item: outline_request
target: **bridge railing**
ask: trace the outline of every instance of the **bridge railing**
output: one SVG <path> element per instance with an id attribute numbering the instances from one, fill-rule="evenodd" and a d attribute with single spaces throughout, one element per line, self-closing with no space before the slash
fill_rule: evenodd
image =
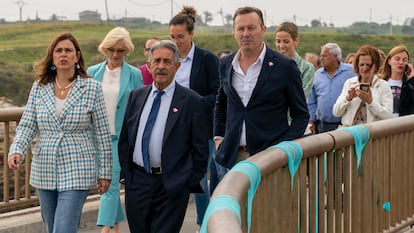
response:
<path id="1" fill-rule="evenodd" d="M 23 113 L 24 109 L 23 107 L 18 107 L 14 108 L 0 108 L 0 184 L 0 214 L 11 211 L 40 205 L 35 190 L 29 183 L 30 177 L 30 171 L 31 159 L 32 157 L 30 148 L 29 148 L 24 161 L 18 170 L 13 171 L 8 168 L 8 154 L 9 148 L 15 134 L 16 127 Z M 92 189 L 90 195 L 95 197 L 97 193 L 97 189 Z M 94 200 L 97 198 L 91 198 L 87 200 Z"/>
<path id="2" fill-rule="evenodd" d="M 0 138 L 2 142 L 0 149 L 1 176 L 0 193 L 1 191 L 0 200 L 0 214 L 9 211 L 38 205 L 38 200 L 35 194 L 35 190 L 29 185 L 30 168 L 31 154 L 29 149 L 25 160 L 19 170 L 13 171 L 9 170 L 7 160 L 7 156 L 13 135 L 15 134 L 15 129 L 22 115 L 24 108 L 0 108 Z"/>
<path id="3" fill-rule="evenodd" d="M 414 223 L 414 200 L 413 196 L 414 188 L 414 115 L 381 121 L 364 125 L 370 133 L 370 138 L 360 158 L 360 166 L 356 154 L 354 135 L 343 129 L 303 138 L 294 141 L 302 148 L 303 156 L 291 186 L 287 154 L 281 149 L 267 149 L 247 159 L 260 169 L 261 180 L 253 200 L 251 215 L 251 232 L 357 232 L 397 232 Z M 252 176 L 238 170 L 230 170 L 217 187 L 212 197 L 212 203 L 220 197 L 229 196 L 236 200 L 241 208 L 240 213 L 222 204 L 216 207 L 209 218 L 205 219 L 204 225 L 208 219 L 208 232 L 217 233 L 231 233 L 248 232 L 248 193 Z M 241 217 L 241 224 L 238 218 L 238 213 Z"/>

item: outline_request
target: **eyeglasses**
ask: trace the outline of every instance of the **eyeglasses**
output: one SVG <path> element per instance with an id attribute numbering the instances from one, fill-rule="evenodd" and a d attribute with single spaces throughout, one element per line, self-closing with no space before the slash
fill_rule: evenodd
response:
<path id="1" fill-rule="evenodd" d="M 173 41 L 175 40 L 178 41 L 183 41 L 185 37 L 186 36 L 181 34 L 176 36 L 170 35 L 169 39 Z"/>
<path id="2" fill-rule="evenodd" d="M 361 67 L 367 66 L 369 68 L 373 67 L 372 66 L 372 64 L 366 63 L 359 63 L 358 66 Z"/>
<path id="3" fill-rule="evenodd" d="M 107 50 L 111 53 L 113 54 L 114 53 L 122 54 L 126 52 L 126 49 L 120 49 L 108 48 Z"/>

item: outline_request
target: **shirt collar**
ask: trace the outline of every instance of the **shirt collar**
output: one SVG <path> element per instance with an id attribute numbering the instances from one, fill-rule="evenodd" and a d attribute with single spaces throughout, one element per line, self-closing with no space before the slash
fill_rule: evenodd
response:
<path id="1" fill-rule="evenodd" d="M 176 86 L 174 79 L 167 87 L 162 90 L 166 93 L 163 94 L 167 96 L 172 96 L 174 92 L 175 88 L 175 84 Z M 156 87 L 153 81 L 152 85 L 151 94 L 154 95 L 158 89 Z"/>
<path id="2" fill-rule="evenodd" d="M 193 42 L 191 42 L 192 44 L 191 48 L 189 52 L 185 58 L 181 58 L 181 60 L 180 58 L 181 62 L 184 62 L 193 60 L 194 56 L 195 48 L 195 43 Z"/>
<path id="3" fill-rule="evenodd" d="M 263 48 L 258 58 L 254 64 L 258 64 L 262 65 L 264 60 L 267 48 L 266 49 L 266 45 L 263 41 Z M 240 49 L 239 49 L 233 59 L 232 64 L 234 68 L 237 64 L 239 64 Z"/>

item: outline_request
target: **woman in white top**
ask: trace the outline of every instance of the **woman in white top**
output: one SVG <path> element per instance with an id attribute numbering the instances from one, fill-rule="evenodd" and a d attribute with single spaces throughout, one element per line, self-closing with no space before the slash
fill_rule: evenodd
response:
<path id="1" fill-rule="evenodd" d="M 370 45 L 363 45 L 357 52 L 354 65 L 354 71 L 359 75 L 349 79 L 345 82 L 341 93 L 333 107 L 333 115 L 343 118 L 341 121 L 343 126 L 348 126 L 368 123 L 384 119 L 392 118 L 393 100 L 391 89 L 386 81 L 377 77 L 376 73 L 380 66 L 380 56 L 378 52 L 378 49 Z"/>
<path id="2" fill-rule="evenodd" d="M 142 86 L 142 77 L 141 72 L 135 67 L 130 65 L 124 61 L 125 57 L 134 50 L 134 46 L 130 38 L 129 33 L 124 27 L 116 27 L 109 32 L 99 46 L 99 51 L 107 57 L 106 61 L 88 68 L 88 73 L 95 79 L 101 82 L 106 106 L 112 139 L 112 151 L 113 159 L 112 180 L 108 192 L 100 197 L 100 206 L 98 214 L 97 225 L 102 227 L 102 233 L 108 233 L 112 227 L 114 233 L 119 232 L 119 222 L 124 220 L 124 216 L 120 199 L 120 167 L 118 155 L 118 141 L 128 98 L 131 91 Z"/>

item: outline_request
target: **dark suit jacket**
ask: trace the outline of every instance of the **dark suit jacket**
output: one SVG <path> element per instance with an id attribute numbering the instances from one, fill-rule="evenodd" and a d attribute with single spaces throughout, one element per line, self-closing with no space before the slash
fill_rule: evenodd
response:
<path id="1" fill-rule="evenodd" d="M 414 78 L 409 79 L 408 81 L 406 77 L 404 77 L 403 80 L 402 89 L 400 99 L 399 108 L 399 112 L 400 116 L 411 115 L 409 114 L 414 114 Z"/>
<path id="2" fill-rule="evenodd" d="M 249 102 L 245 108 L 238 94 L 231 84 L 233 71 L 231 62 L 234 58 L 235 54 L 229 55 L 221 60 L 220 69 L 220 83 L 215 110 L 214 129 L 214 135 L 225 137 L 217 152 L 216 160 L 225 167 L 231 168 L 235 163 L 237 157 L 240 144 L 241 128 L 244 120 L 246 127 L 246 137 L 249 154 L 252 155 L 282 141 L 291 140 L 302 137 L 308 123 L 309 115 L 303 90 L 300 76 L 300 72 L 295 62 L 281 54 L 272 50 L 268 46 L 258 80 Z M 292 118 L 291 124 L 289 127 L 287 115 L 289 110 Z"/>
<path id="3" fill-rule="evenodd" d="M 165 188 L 168 194 L 174 195 L 180 192 L 185 185 L 189 185 L 192 192 L 202 192 L 199 182 L 203 177 L 207 167 L 208 149 L 208 136 L 206 115 L 207 105 L 202 97 L 195 92 L 189 89 L 176 84 L 175 90 L 171 105 L 169 109 L 165 132 L 163 136 L 162 152 L 161 156 L 162 180 Z M 126 110 L 118 146 L 121 169 L 121 179 L 125 177 L 125 182 L 126 188 L 130 180 L 131 174 L 133 167 L 133 154 L 139 122 L 142 110 L 152 87 L 150 85 L 131 92 L 128 102 Z"/>
<path id="4" fill-rule="evenodd" d="M 199 94 L 205 98 L 209 106 L 208 111 L 207 118 L 209 125 L 208 124 L 209 135 L 211 139 L 213 135 L 213 117 L 214 107 L 219 86 L 219 62 L 217 57 L 212 53 L 206 50 L 199 48 L 196 45 L 194 55 L 194 59 L 192 63 L 190 78 L 190 88 L 194 90 Z"/>

